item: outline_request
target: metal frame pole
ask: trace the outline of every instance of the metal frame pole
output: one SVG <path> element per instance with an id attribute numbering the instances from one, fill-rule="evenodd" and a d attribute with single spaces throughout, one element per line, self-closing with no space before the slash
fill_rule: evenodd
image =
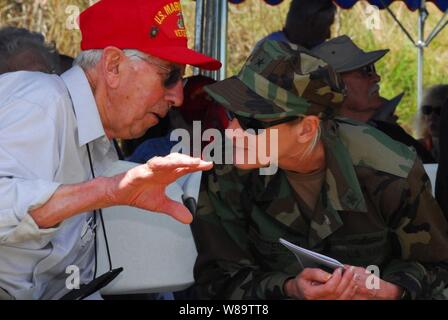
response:
<path id="1" fill-rule="evenodd" d="M 215 0 L 206 0 L 205 21 L 205 29 L 204 54 L 214 57 L 214 31 L 215 27 L 214 10 L 214 4 Z M 204 71 L 204 75 L 214 78 L 214 71 Z"/>
<path id="2" fill-rule="evenodd" d="M 417 102 L 416 100 L 417 108 L 418 113 L 419 111 L 422 97 L 423 93 L 423 75 L 424 53 L 424 48 L 426 44 L 424 37 L 424 33 L 425 23 L 428 16 L 428 12 L 426 8 L 426 0 L 421 0 L 420 6 L 418 10 L 419 14 L 418 39 L 415 42 L 410 34 L 398 19 L 389 7 L 385 4 L 383 0 L 379 0 L 383 6 L 397 23 L 402 30 L 412 43 L 416 46 L 417 50 L 418 57 L 417 58 L 418 62 L 417 71 Z M 417 131 L 421 130 L 417 127 Z"/>
<path id="3" fill-rule="evenodd" d="M 220 11 L 220 18 L 218 38 L 220 39 L 219 52 L 218 57 L 222 64 L 221 68 L 218 75 L 218 80 L 222 80 L 226 78 L 227 74 L 227 37 L 228 15 L 228 0 L 221 0 Z"/>
<path id="4" fill-rule="evenodd" d="M 417 82 L 417 107 L 419 111 L 420 109 L 423 93 L 423 76 L 424 54 L 424 49 L 426 45 L 424 37 L 425 24 L 428 14 L 426 7 L 426 1 L 422 0 L 419 9 L 419 21 L 418 40 L 417 44 L 418 52 L 418 59 Z"/>
<path id="5" fill-rule="evenodd" d="M 219 54 L 221 49 L 220 44 L 221 46 L 220 36 L 221 14 L 220 15 L 221 5 L 221 0 L 211 0 L 214 4 L 213 11 L 214 13 L 212 18 L 214 22 L 213 25 L 213 47 L 212 56 L 218 60 L 220 60 Z M 213 74 L 213 78 L 216 80 L 220 80 L 219 77 L 219 71 L 214 71 Z"/>
<path id="6" fill-rule="evenodd" d="M 195 15 L 195 49 L 196 51 L 203 52 L 203 34 L 204 12 L 204 0 L 196 0 Z M 200 74 L 200 69 L 195 67 L 194 69 L 193 67 L 193 74 L 196 75 Z"/>
<path id="7" fill-rule="evenodd" d="M 448 24 L 448 20 L 444 23 L 445 18 L 448 16 L 448 8 L 444 13 L 444 14 L 428 37 L 427 37 L 426 41 L 426 45 L 429 46 L 429 45 L 432 41 Z"/>

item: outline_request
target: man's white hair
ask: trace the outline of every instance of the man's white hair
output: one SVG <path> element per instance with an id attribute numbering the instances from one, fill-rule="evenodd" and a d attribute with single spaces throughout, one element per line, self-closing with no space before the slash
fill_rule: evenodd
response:
<path id="1" fill-rule="evenodd" d="M 310 143 L 305 150 L 301 156 L 302 159 L 309 156 L 314 150 L 317 146 L 320 140 L 321 140 L 322 134 L 321 123 L 319 123 L 319 125 L 313 137 L 312 138 Z M 295 125 L 299 124 L 303 120 L 305 116 L 299 116 L 299 117 L 296 121 L 292 121 L 290 124 Z"/>
<path id="2" fill-rule="evenodd" d="M 73 64 L 80 66 L 83 70 L 87 70 L 91 68 L 95 67 L 100 60 L 104 49 L 93 49 L 91 50 L 81 51 L 75 59 Z M 133 56 L 148 57 L 148 55 L 138 50 L 132 49 L 124 49 L 123 51 L 126 56 Z"/>

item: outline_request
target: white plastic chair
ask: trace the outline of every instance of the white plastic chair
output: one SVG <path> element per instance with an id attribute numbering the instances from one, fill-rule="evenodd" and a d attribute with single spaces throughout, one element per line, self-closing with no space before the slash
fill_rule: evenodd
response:
<path id="1" fill-rule="evenodd" d="M 434 163 L 436 164 L 425 164 L 423 165 L 425 170 L 427 174 L 430 179 L 432 188 L 432 194 L 435 195 L 435 187 L 437 172 L 438 164 Z"/>
<path id="2" fill-rule="evenodd" d="M 103 213 L 112 261 L 114 268 L 123 267 L 124 271 L 113 281 L 100 291 L 104 295 L 132 294 L 175 291 L 185 289 L 194 283 L 193 272 L 193 267 L 197 256 L 197 252 L 189 225 L 185 225 L 164 214 L 160 214 L 125 206 L 121 206 L 103 209 Z M 181 198 L 187 189 L 197 202 L 200 184 L 201 171 L 181 178 L 167 188 L 167 195 L 171 198 L 182 203 Z M 102 229 L 100 224 L 97 229 L 98 251 L 98 275 L 108 270 L 108 262 Z M 127 170 L 139 164 L 119 160 L 114 167 L 107 172 L 108 177 Z"/>

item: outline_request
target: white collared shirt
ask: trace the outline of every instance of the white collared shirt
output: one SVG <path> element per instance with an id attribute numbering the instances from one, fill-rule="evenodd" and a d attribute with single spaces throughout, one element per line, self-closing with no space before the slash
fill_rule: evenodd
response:
<path id="1" fill-rule="evenodd" d="M 39 207 L 47 201 L 61 184 L 72 184 L 86 181 L 91 178 L 90 169 L 86 146 L 89 142 L 96 177 L 100 176 L 111 163 L 117 160 L 116 152 L 110 140 L 106 137 L 89 83 L 82 69 L 75 66 L 60 77 L 37 72 L 19 72 L 7 73 L 0 76 L 0 288 L 18 299 L 55 299 L 66 293 L 67 267 L 73 264 L 80 269 L 81 283 L 92 280 L 94 256 L 92 232 L 86 232 L 86 221 L 92 213 L 79 214 L 64 221 L 54 228 L 40 229 L 28 213 L 33 208 Z"/>

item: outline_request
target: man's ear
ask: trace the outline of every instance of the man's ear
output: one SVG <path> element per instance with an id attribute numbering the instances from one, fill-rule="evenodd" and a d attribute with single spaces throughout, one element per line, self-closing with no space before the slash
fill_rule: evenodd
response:
<path id="1" fill-rule="evenodd" d="M 298 126 L 295 127 L 295 131 L 297 142 L 302 144 L 306 144 L 310 143 L 317 133 L 319 129 L 320 121 L 320 120 L 317 116 L 311 115 L 309 116 L 305 116 L 298 125 Z"/>
<path id="2" fill-rule="evenodd" d="M 123 52 L 123 51 L 118 48 L 109 46 L 103 49 L 103 54 L 101 59 L 102 71 L 105 79 L 108 86 L 112 88 L 117 88 L 119 84 L 120 80 L 120 73 L 121 69 L 120 68 L 126 57 Z"/>

